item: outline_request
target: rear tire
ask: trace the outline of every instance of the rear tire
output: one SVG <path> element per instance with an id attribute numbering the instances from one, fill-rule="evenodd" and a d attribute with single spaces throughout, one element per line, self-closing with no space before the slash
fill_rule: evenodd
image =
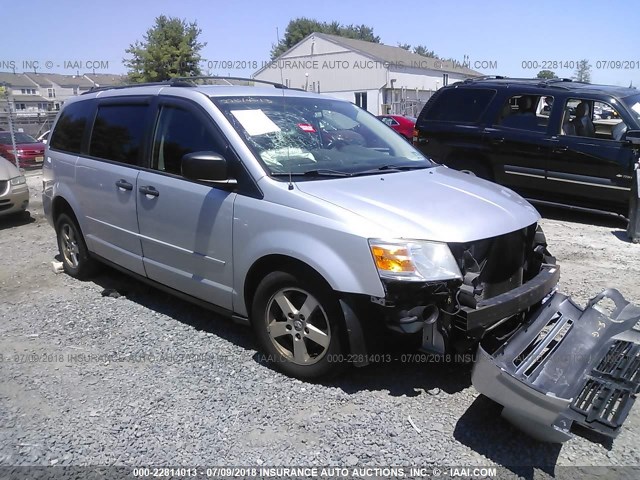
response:
<path id="1" fill-rule="evenodd" d="M 83 236 L 75 218 L 67 213 L 61 213 L 56 222 L 55 227 L 58 245 L 59 250 L 65 272 L 72 277 L 80 279 L 86 279 L 94 273 L 96 268 L 96 261 L 90 257 Z"/>
<path id="2" fill-rule="evenodd" d="M 302 379 L 313 379 L 338 373 L 345 362 L 343 344 L 344 319 L 335 294 L 327 285 L 306 275 L 277 271 L 266 275 L 258 285 L 253 301 L 251 321 L 256 336 L 269 363 L 287 375 Z"/>

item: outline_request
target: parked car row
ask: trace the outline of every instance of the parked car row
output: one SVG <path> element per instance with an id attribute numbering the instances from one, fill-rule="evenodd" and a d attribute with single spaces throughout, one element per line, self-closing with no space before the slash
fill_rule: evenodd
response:
<path id="1" fill-rule="evenodd" d="M 203 305 L 252 327 L 261 347 L 276 368 L 290 375 L 307 379 L 335 373 L 347 364 L 367 365 L 377 342 L 393 334 L 420 341 L 421 350 L 443 354 L 479 351 L 482 355 L 473 373 L 475 387 L 504 404 L 510 419 L 533 435 L 551 441 L 567 440 L 572 422 L 615 436 L 635 396 L 623 394 L 614 406 L 600 401 L 613 386 L 627 393 L 637 385 L 638 364 L 613 373 L 603 382 L 589 380 L 589 373 L 603 361 L 630 363 L 625 352 L 639 342 L 630 334 L 614 345 L 613 335 L 632 327 L 618 319 L 600 329 L 598 342 L 586 342 L 591 330 L 569 328 L 581 315 L 594 316 L 592 309 L 583 312 L 555 293 L 559 270 L 538 224 L 539 214 L 528 202 L 508 188 L 436 164 L 370 114 L 348 102 L 271 84 L 267 87 L 203 86 L 190 79 L 175 79 L 164 84 L 100 89 L 67 101 L 57 119 L 45 151 L 43 207 L 49 222 L 54 227 L 65 272 L 77 278 L 89 277 L 101 261 L 168 292 Z M 497 88 L 482 88 L 458 98 L 445 88 L 424 109 L 442 125 L 455 124 L 459 114 L 478 120 L 497 94 Z M 536 100 L 533 90 L 520 92 L 517 99 L 505 94 L 501 118 L 514 130 L 527 123 L 533 131 L 549 129 L 559 118 L 554 105 L 545 120 L 529 113 Z M 513 149 L 507 163 L 514 172 L 528 173 Z M 446 140 L 466 138 L 461 130 L 444 134 L 436 144 L 452 150 Z M 518 364 L 504 366 L 501 352 L 508 348 Z M 549 380 L 546 371 L 562 371 L 561 379 Z M 577 357 L 565 355 L 578 344 L 584 346 Z M 419 133 L 421 148 L 432 139 Z"/>

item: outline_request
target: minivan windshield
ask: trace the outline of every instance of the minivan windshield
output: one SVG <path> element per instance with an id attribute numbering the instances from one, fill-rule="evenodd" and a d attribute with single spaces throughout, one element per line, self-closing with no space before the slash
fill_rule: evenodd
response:
<path id="1" fill-rule="evenodd" d="M 339 177 L 393 172 L 431 167 L 435 165 L 404 139 L 371 114 L 348 102 L 326 98 L 278 96 L 269 97 L 257 96 L 240 97 L 216 97 L 212 99 L 272 176 L 304 176 L 312 179 L 320 177 Z"/>
<path id="2" fill-rule="evenodd" d="M 640 127 L 640 94 L 636 94 L 628 97 L 623 98 L 622 100 L 629 108 L 636 122 Z"/>

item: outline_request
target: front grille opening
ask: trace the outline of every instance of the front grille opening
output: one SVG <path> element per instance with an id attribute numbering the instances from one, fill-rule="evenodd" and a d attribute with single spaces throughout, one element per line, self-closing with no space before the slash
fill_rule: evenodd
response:
<path id="1" fill-rule="evenodd" d="M 556 324 L 561 320 L 562 316 L 561 312 L 556 312 L 549 320 L 546 325 L 542 328 L 536 337 L 524 348 L 522 352 L 513 359 L 514 366 L 518 367 L 528 360 L 534 351 L 542 344 Z"/>

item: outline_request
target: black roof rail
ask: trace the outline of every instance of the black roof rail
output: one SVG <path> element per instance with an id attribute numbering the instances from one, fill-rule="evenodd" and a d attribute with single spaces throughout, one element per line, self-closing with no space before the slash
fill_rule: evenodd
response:
<path id="1" fill-rule="evenodd" d="M 280 83 L 252 78 L 242 77 L 218 76 L 187 76 L 185 77 L 176 77 L 172 78 L 168 81 L 171 86 L 181 86 L 185 87 L 187 86 L 191 87 L 196 85 L 195 81 L 200 80 L 214 80 L 227 81 L 231 80 L 267 84 L 280 89 L 286 89 L 290 88 Z"/>
<path id="2" fill-rule="evenodd" d="M 102 91 L 114 89 L 121 89 L 134 87 L 151 86 L 166 86 L 170 84 L 166 81 L 161 82 L 151 82 L 137 83 L 117 85 L 95 86 L 86 91 L 81 93 L 81 95 Z"/>

